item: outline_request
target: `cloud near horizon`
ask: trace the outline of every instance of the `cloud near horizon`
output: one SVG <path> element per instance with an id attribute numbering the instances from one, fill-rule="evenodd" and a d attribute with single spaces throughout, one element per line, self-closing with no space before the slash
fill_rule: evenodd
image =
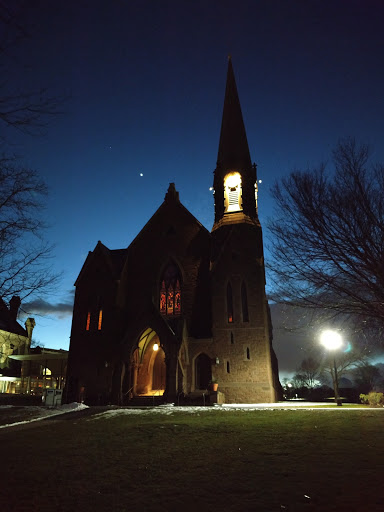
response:
<path id="1" fill-rule="evenodd" d="M 20 317 L 24 318 L 24 317 L 36 315 L 46 316 L 48 315 L 56 317 L 60 319 L 66 318 L 72 316 L 73 308 L 73 300 L 72 298 L 65 301 L 52 304 L 42 299 L 37 299 L 26 303 L 22 303 L 20 311 Z"/>

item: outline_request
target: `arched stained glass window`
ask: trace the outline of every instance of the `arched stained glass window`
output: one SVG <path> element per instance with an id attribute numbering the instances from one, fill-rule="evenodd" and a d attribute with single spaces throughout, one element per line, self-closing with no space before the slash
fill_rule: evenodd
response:
<path id="1" fill-rule="evenodd" d="M 243 323 L 244 322 L 249 322 L 248 305 L 247 295 L 247 291 L 246 286 L 244 282 L 242 282 L 241 289 L 242 312 Z"/>
<path id="2" fill-rule="evenodd" d="M 165 269 L 161 280 L 160 295 L 160 300 L 159 307 L 162 314 L 170 316 L 181 314 L 181 281 L 179 269 L 174 263 L 170 263 Z"/>
<path id="3" fill-rule="evenodd" d="M 228 323 L 233 323 L 234 320 L 233 315 L 233 305 L 232 288 L 230 283 L 228 283 L 227 288 L 227 313 Z"/>

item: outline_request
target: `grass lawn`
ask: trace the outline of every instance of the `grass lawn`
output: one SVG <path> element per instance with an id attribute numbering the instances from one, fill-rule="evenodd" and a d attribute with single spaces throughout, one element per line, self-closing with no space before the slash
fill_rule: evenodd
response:
<path id="1" fill-rule="evenodd" d="M 200 413 L 176 412 L 168 415 L 157 412 L 137 414 L 112 413 L 90 418 L 71 418 L 71 414 L 51 420 L 39 422 L 32 428 L 16 430 L 8 429 L 1 430 L 0 506 L 2 511 L 80 511 L 196 511 L 220 510 L 225 511 L 358 511 L 371 512 L 384 510 L 384 438 L 383 434 L 384 410 L 292 410 L 227 411 L 208 409 Z"/>

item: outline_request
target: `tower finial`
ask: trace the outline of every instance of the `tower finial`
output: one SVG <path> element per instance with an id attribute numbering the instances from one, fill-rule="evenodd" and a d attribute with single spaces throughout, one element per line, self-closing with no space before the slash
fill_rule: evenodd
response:
<path id="1" fill-rule="evenodd" d="M 173 183 L 173 182 L 169 184 L 169 187 L 165 196 L 165 200 L 168 201 L 172 200 L 177 201 L 179 201 L 179 192 L 176 190 L 175 183 Z"/>

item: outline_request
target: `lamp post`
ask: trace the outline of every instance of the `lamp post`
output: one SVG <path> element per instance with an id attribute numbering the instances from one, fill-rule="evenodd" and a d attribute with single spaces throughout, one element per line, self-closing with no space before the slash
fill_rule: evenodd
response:
<path id="1" fill-rule="evenodd" d="M 342 338 L 340 334 L 335 331 L 330 330 L 326 330 L 322 332 L 320 338 L 320 342 L 327 350 L 331 351 L 335 351 L 338 349 L 342 346 Z M 336 360 L 335 352 L 334 352 L 333 356 L 334 374 L 334 385 L 335 401 L 338 406 L 342 406 L 342 401 L 339 395 L 338 378 Z"/>

